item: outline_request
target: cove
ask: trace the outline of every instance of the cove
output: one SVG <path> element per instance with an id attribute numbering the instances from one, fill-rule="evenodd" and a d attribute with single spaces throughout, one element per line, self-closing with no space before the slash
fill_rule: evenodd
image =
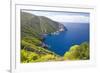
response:
<path id="1" fill-rule="evenodd" d="M 80 44 L 84 42 L 89 42 L 89 23 L 67 23 L 63 22 L 62 24 L 69 30 L 58 33 L 60 34 L 54 35 L 47 35 L 45 38 L 44 42 L 47 46 L 48 44 L 48 48 L 51 52 L 52 51 L 61 56 L 63 56 L 65 52 L 69 50 L 71 46 Z"/>

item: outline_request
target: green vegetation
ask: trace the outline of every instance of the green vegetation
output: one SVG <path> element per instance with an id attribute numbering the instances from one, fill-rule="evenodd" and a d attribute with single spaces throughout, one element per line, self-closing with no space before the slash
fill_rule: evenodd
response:
<path id="1" fill-rule="evenodd" d="M 36 53 L 24 50 L 21 50 L 21 61 L 24 63 L 29 62 L 33 62 L 34 61 L 35 62 L 39 57 L 37 53 L 36 55 Z"/>
<path id="2" fill-rule="evenodd" d="M 47 47 L 43 47 L 43 37 L 40 35 L 45 34 L 46 34 L 57 31 L 59 30 L 59 26 L 58 28 L 59 23 L 52 20 L 48 18 L 41 16 L 37 16 L 29 13 L 23 12 L 21 12 L 21 63 L 26 63 L 39 62 L 52 61 L 56 61 L 71 60 L 85 60 L 89 59 L 89 44 L 87 43 L 86 42 L 79 45 L 74 45 L 63 55 L 65 56 L 60 56 L 53 52 L 49 50 L 48 49 Z"/>
<path id="3" fill-rule="evenodd" d="M 63 55 L 65 56 L 60 56 L 56 54 L 55 53 L 50 51 L 46 48 L 45 48 L 38 46 L 37 42 L 37 41 L 29 40 L 28 38 L 29 42 L 26 40 L 26 38 L 22 40 L 21 45 L 22 45 L 21 48 L 22 48 L 21 51 L 21 62 L 24 63 L 39 62 L 52 61 L 56 61 L 71 60 L 88 60 L 89 58 L 89 44 L 86 42 L 83 43 L 79 45 L 74 45 L 68 50 L 70 51 L 68 51 Z M 38 43 L 40 43 L 40 41 L 38 41 Z M 34 44 L 35 42 L 35 46 Z"/>
<path id="4" fill-rule="evenodd" d="M 36 62 L 41 61 L 39 62 L 43 61 L 41 62 L 53 59 L 59 56 L 45 48 L 39 46 L 41 42 L 39 41 L 35 38 L 31 40 L 29 39 L 26 40 L 26 38 L 22 38 L 24 39 L 21 41 L 21 62 L 24 63 L 32 62 Z M 47 57 L 48 57 L 48 58 L 47 59 Z"/>
<path id="5" fill-rule="evenodd" d="M 59 26 L 57 26 L 61 24 L 59 23 L 54 21 L 46 17 L 42 16 L 37 16 L 29 13 L 23 12 L 21 12 L 21 35 L 22 39 L 24 37 L 35 37 L 40 39 L 42 34 L 44 34 L 54 32 L 59 30 Z"/>
<path id="6" fill-rule="evenodd" d="M 80 45 L 75 45 L 70 48 L 69 51 L 64 54 L 64 59 L 67 60 L 85 60 L 89 59 L 89 44 L 85 42 Z"/>
<path id="7" fill-rule="evenodd" d="M 49 61 L 57 60 L 58 58 L 58 57 L 52 54 L 41 55 L 37 54 L 34 52 L 23 50 L 21 50 L 21 62 L 24 63 L 38 62 L 42 62 Z"/>
<path id="8" fill-rule="evenodd" d="M 22 63 L 37 62 L 49 61 L 54 59 L 56 60 L 59 55 L 58 55 L 53 52 L 49 51 L 47 47 L 42 47 L 43 43 L 42 45 L 42 41 L 43 39 L 42 34 L 45 34 L 57 31 L 59 30 L 59 26 L 58 28 L 59 23 L 52 20 L 48 18 L 41 16 L 37 16 L 29 13 L 23 12 L 21 12 L 21 61 Z"/>

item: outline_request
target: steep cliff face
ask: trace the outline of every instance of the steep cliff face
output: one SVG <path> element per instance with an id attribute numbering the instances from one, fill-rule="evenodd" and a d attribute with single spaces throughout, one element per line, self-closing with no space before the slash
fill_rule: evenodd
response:
<path id="1" fill-rule="evenodd" d="M 64 28 L 64 26 L 62 24 L 52 20 L 46 17 L 42 16 L 37 16 L 33 14 L 25 12 L 21 12 L 21 21 L 20 19 L 21 23 L 21 61 L 22 63 L 26 62 L 24 63 L 32 62 L 45 61 L 50 60 L 48 61 L 55 59 L 55 60 L 60 56 L 55 53 L 49 50 L 46 44 L 43 43 L 43 39 L 45 34 L 49 34 L 59 32 L 63 30 Z"/>
<path id="2" fill-rule="evenodd" d="M 52 33 L 60 30 L 63 25 L 46 17 L 42 16 L 37 16 L 29 13 L 23 12 L 21 12 L 21 35 L 22 37 L 27 36 L 31 36 L 40 37 L 40 35 L 45 34 Z"/>

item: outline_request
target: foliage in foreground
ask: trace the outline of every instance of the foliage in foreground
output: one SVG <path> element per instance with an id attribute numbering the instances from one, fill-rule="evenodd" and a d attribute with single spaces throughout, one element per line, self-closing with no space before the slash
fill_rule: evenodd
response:
<path id="1" fill-rule="evenodd" d="M 36 38 L 32 37 L 34 38 L 24 37 L 21 41 L 21 62 L 24 63 L 38 62 L 52 61 L 57 59 L 57 58 L 60 56 L 54 53 L 55 52 L 50 51 L 46 48 L 42 47 L 41 41 L 39 40 L 37 39 L 39 38 Z"/>
<path id="2" fill-rule="evenodd" d="M 24 63 L 40 62 L 51 61 L 55 61 L 70 60 L 88 60 L 89 58 L 89 44 L 85 42 L 79 45 L 74 45 L 68 50 L 70 51 L 68 51 L 63 55 L 65 56 L 60 56 L 46 49 L 35 45 L 27 42 L 25 42 L 25 39 L 23 43 L 22 43 L 24 47 L 25 48 L 21 49 L 21 62 Z M 30 48 L 32 50 L 27 50 Z M 28 45 L 27 46 L 27 47 L 24 46 Z"/>
<path id="3" fill-rule="evenodd" d="M 43 35 L 41 34 L 46 34 L 58 31 L 59 30 L 59 26 L 57 25 L 62 25 L 50 19 L 42 16 L 37 16 L 29 13 L 23 12 L 21 12 L 21 63 L 25 63 L 38 62 L 53 61 L 71 60 L 85 60 L 89 59 L 89 44 L 87 43 L 83 43 L 80 45 L 76 45 L 78 44 L 71 46 L 71 48 L 63 55 L 65 56 L 60 56 L 53 52 L 49 50 L 47 46 L 44 47 L 43 42 Z"/>
<path id="4" fill-rule="evenodd" d="M 38 62 L 40 62 L 51 61 L 56 60 L 57 56 L 50 54 L 42 55 L 36 54 L 36 53 L 24 50 L 21 50 L 21 62 L 24 63 Z"/>
<path id="5" fill-rule="evenodd" d="M 64 54 L 64 59 L 67 60 L 85 60 L 89 59 L 89 44 L 85 42 L 80 45 L 75 45 L 70 48 L 69 51 Z"/>

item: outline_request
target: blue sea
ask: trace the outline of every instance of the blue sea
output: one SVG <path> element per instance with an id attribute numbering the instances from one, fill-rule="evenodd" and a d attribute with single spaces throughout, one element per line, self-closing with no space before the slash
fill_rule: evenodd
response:
<path id="1" fill-rule="evenodd" d="M 85 42 L 89 42 L 89 23 L 63 23 L 65 22 L 61 23 L 67 28 L 67 31 L 60 32 L 59 34 L 55 35 L 47 35 L 45 38 L 44 43 L 48 45 L 49 46 L 49 50 L 53 51 L 54 52 L 59 55 L 63 56 L 65 52 L 69 50 L 71 46 L 76 45 L 77 43 L 77 45 L 82 43 Z"/>

